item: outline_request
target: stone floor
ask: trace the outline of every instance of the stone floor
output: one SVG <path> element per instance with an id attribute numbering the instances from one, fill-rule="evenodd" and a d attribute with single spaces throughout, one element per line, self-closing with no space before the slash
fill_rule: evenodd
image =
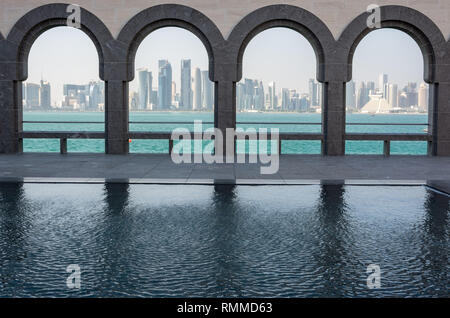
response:
<path id="1" fill-rule="evenodd" d="M 442 157 L 408 156 L 360 156 L 326 157 L 314 155 L 284 155 L 280 157 L 279 171 L 272 175 L 261 175 L 260 164 L 174 164 L 169 155 L 144 155 L 140 154 L 120 155 L 88 154 L 20 154 L 18 155 L 0 155 L 0 181 L 53 182 L 106 182 L 155 183 L 191 183 L 200 184 L 223 183 L 250 184 L 307 184 L 339 182 L 365 184 L 427 184 L 444 192 L 450 193 L 450 158 Z"/>

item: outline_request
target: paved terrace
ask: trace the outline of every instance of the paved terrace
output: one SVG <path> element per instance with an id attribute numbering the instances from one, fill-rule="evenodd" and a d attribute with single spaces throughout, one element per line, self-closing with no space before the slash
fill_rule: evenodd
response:
<path id="1" fill-rule="evenodd" d="M 450 157 L 398 156 L 385 157 L 381 156 L 354 156 L 328 157 L 316 155 L 281 155 L 279 172 L 272 175 L 260 175 L 260 164 L 174 164 L 170 156 L 165 154 L 157 155 L 130 154 L 125 155 L 85 154 L 16 154 L 14 155 L 0 155 L 0 181 L 51 182 L 106 182 L 201 184 L 225 183 L 248 184 L 308 184 L 342 182 L 353 184 L 427 184 L 443 192 L 450 193 Z"/>

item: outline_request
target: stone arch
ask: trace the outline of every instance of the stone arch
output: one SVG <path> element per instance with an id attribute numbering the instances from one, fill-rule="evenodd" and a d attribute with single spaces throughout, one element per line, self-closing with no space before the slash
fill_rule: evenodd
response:
<path id="1" fill-rule="evenodd" d="M 148 8 L 134 16 L 124 27 L 120 32 L 118 37 L 118 41 L 121 45 L 126 63 L 127 80 L 130 81 L 134 79 L 134 68 L 136 52 L 143 39 L 155 30 L 166 27 L 179 27 L 191 32 L 201 40 L 207 50 L 209 61 L 209 69 L 210 79 L 214 81 L 215 77 L 215 63 L 219 50 L 224 47 L 224 40 L 222 35 L 216 25 L 207 17 L 202 13 L 192 8 L 183 5 L 171 4 L 164 4 Z"/>
<path id="2" fill-rule="evenodd" d="M 402 6 L 389 5 L 380 7 L 381 11 L 381 28 L 392 28 L 397 29 L 406 33 L 414 39 L 421 49 L 424 59 L 424 80 L 428 83 L 432 83 L 438 80 L 436 69 L 436 65 L 441 63 L 440 56 L 445 44 L 445 39 L 441 32 L 432 20 L 417 10 Z M 350 81 L 352 77 L 352 70 L 353 56 L 358 45 L 365 36 L 376 29 L 367 27 L 367 19 L 370 13 L 363 13 L 354 19 L 346 28 L 341 35 L 338 41 L 339 46 L 344 48 L 344 55 L 347 65 L 347 81 Z"/>
<path id="3" fill-rule="evenodd" d="M 234 80 L 239 81 L 242 76 L 242 61 L 245 50 L 248 44 L 256 35 L 265 30 L 276 27 L 285 27 L 298 32 L 306 38 L 312 46 L 315 52 L 317 60 L 317 70 L 316 72 L 318 81 L 322 82 L 326 80 L 326 71 L 325 64 L 331 61 L 332 57 L 329 53 L 333 48 L 335 41 L 329 29 L 318 17 L 306 10 L 295 6 L 287 5 L 271 5 L 256 10 L 245 17 L 235 27 L 229 37 L 228 41 L 230 46 L 232 58 L 237 67 Z"/>
<path id="4" fill-rule="evenodd" d="M 28 55 L 34 42 L 41 34 L 50 29 L 59 26 L 67 26 L 67 20 L 71 13 L 67 11 L 69 4 L 62 4 L 58 3 L 45 5 L 32 10 L 19 19 L 8 34 L 7 41 L 12 44 L 16 48 L 12 52 L 13 56 L 10 56 L 18 63 L 17 76 L 17 80 L 21 81 L 26 80 L 28 73 L 27 69 L 28 59 Z M 98 52 L 100 69 L 99 70 L 100 78 L 104 78 L 104 63 L 109 60 L 113 55 L 110 48 L 110 43 L 114 41 L 113 37 L 102 21 L 93 14 L 81 7 L 81 14 L 80 29 L 88 35 L 93 42 Z"/>
<path id="5" fill-rule="evenodd" d="M 442 89 L 438 86 L 440 82 L 447 82 L 448 75 L 445 70 L 446 58 L 446 41 L 441 31 L 432 20 L 422 13 L 414 9 L 407 7 L 395 5 L 380 6 L 381 19 L 380 23 L 382 28 L 393 28 L 404 32 L 410 36 L 418 45 L 422 53 L 424 60 L 424 81 L 430 84 L 429 115 L 428 117 L 429 129 L 429 133 L 432 135 L 433 141 L 428 150 L 429 154 L 435 155 L 440 153 L 444 153 L 441 140 L 449 137 L 442 138 L 438 136 L 444 135 L 441 121 L 445 116 L 439 112 L 447 113 L 444 111 L 449 105 L 443 105 L 444 101 L 441 96 Z M 355 18 L 346 28 L 341 35 L 338 41 L 338 45 L 343 49 L 343 53 L 347 67 L 347 76 L 346 81 L 350 81 L 352 77 L 353 65 L 353 57 L 356 49 L 361 40 L 369 33 L 377 29 L 367 27 L 367 20 L 370 14 L 366 12 Z"/>

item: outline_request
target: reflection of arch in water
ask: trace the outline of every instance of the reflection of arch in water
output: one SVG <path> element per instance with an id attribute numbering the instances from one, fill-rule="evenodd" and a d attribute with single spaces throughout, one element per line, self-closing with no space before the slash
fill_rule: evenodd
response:
<path id="1" fill-rule="evenodd" d="M 316 208 L 317 224 L 314 230 L 317 234 L 318 240 L 318 246 L 313 249 L 313 258 L 316 262 L 316 268 L 320 268 L 323 274 L 323 284 L 319 289 L 318 294 L 332 297 L 337 297 L 344 296 L 345 290 L 345 286 L 348 285 L 348 273 L 352 271 L 350 267 L 353 255 L 350 249 L 352 244 L 351 232 L 345 199 L 345 185 L 321 185 L 319 201 Z"/>
<path id="2" fill-rule="evenodd" d="M 0 183 L 0 238 L 2 241 L 0 245 L 1 250 L 0 257 L 0 284 L 3 296 L 12 297 L 16 295 L 18 286 L 22 280 L 16 276 L 20 274 L 20 269 L 23 265 L 22 263 L 27 258 L 27 254 L 31 252 L 29 245 L 29 230 L 32 225 L 25 196 L 25 190 L 22 183 Z"/>
<path id="3" fill-rule="evenodd" d="M 426 200 L 424 204 L 425 213 L 422 226 L 421 251 L 420 251 L 422 267 L 421 272 L 429 274 L 427 276 L 431 281 L 424 282 L 426 286 L 433 286 L 433 294 L 440 297 L 448 297 L 448 290 L 449 282 L 448 271 L 450 255 L 450 197 L 436 192 L 432 190 L 428 190 Z"/>
<path id="4" fill-rule="evenodd" d="M 135 254 L 139 252 L 134 250 L 135 244 L 132 240 L 132 232 L 128 226 L 131 221 L 132 215 L 129 214 L 127 210 L 129 202 L 129 191 L 130 185 L 126 183 L 105 183 L 104 188 L 104 214 L 101 216 L 102 220 L 99 224 L 99 230 L 95 241 L 99 246 L 95 247 L 95 251 L 99 251 L 98 262 L 99 269 L 96 274 L 96 278 L 95 282 L 99 285 L 92 288 L 99 292 L 101 297 L 115 296 L 118 291 L 117 289 L 119 285 L 120 290 L 136 290 L 139 284 L 133 275 L 134 261 Z M 130 279 L 123 279 L 124 275 Z"/>
<path id="5" fill-rule="evenodd" d="M 217 237 L 212 247 L 216 250 L 217 256 L 214 274 L 217 287 L 221 289 L 221 296 L 228 297 L 233 297 L 242 295 L 242 286 L 239 282 L 235 282 L 239 274 L 242 270 L 239 261 L 239 246 L 235 246 L 239 241 L 236 237 L 239 224 L 240 213 L 237 201 L 237 189 L 236 185 L 229 185 L 225 184 L 221 185 L 215 185 L 212 199 L 215 217 L 212 231 Z"/>

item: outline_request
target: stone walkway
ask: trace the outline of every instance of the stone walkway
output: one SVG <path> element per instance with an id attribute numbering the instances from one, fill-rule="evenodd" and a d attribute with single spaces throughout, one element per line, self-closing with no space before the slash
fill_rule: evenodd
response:
<path id="1" fill-rule="evenodd" d="M 155 183 L 178 183 L 201 184 L 224 183 L 249 184 L 312 184 L 319 183 L 386 184 L 428 184 L 450 194 L 450 157 L 401 156 L 360 156 L 326 157 L 314 155 L 284 155 L 280 157 L 279 171 L 272 175 L 261 175 L 260 164 L 174 164 L 169 155 L 145 155 L 141 154 L 119 155 L 91 154 L 20 154 L 18 155 L 0 155 L 0 181 L 53 182 L 106 182 Z"/>

